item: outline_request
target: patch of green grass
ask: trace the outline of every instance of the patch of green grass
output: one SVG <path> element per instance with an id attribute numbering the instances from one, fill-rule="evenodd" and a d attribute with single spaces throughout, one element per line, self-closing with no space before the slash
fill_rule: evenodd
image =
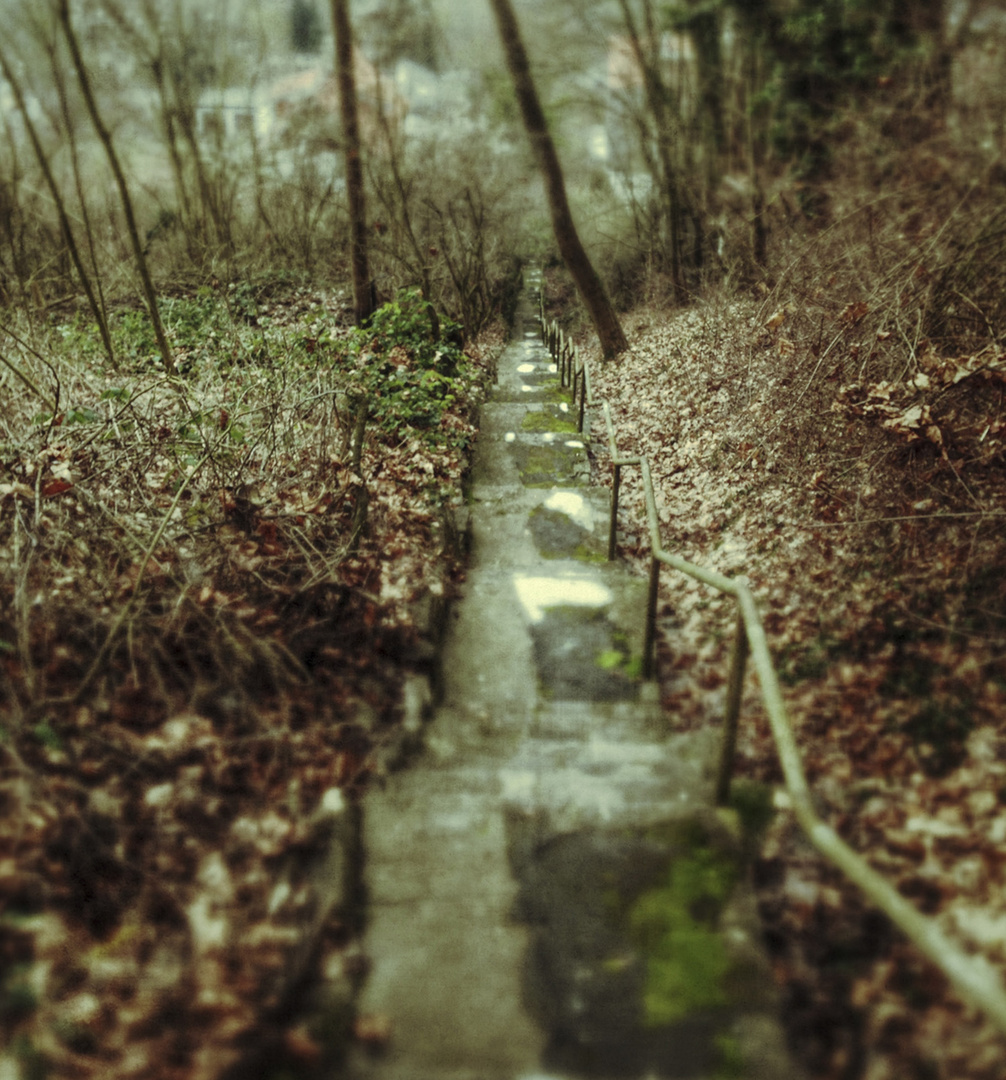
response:
<path id="1" fill-rule="evenodd" d="M 444 412 L 460 401 L 470 400 L 477 389 L 478 374 L 456 341 L 460 339 L 460 328 L 441 316 L 437 325 L 432 307 L 414 289 L 401 291 L 396 301 L 382 305 L 365 326 L 354 329 L 349 335 L 329 340 L 317 355 L 327 355 L 334 368 L 351 374 L 350 396 L 367 403 L 371 421 L 387 435 L 401 435 L 410 429 L 435 442 L 453 438 L 452 446 L 465 447 L 469 436 L 466 432 L 451 436 L 437 430 Z"/>

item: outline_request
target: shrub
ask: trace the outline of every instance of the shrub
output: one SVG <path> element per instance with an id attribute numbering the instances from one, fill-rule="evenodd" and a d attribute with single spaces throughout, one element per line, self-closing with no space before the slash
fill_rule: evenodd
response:
<path id="1" fill-rule="evenodd" d="M 436 426 L 447 408 L 472 390 L 476 375 L 460 347 L 460 327 L 451 321 L 439 318 L 417 290 L 407 289 L 400 292 L 397 300 L 383 305 L 372 317 L 367 326 L 356 329 L 336 343 L 336 360 L 342 362 L 353 381 L 350 394 L 366 401 L 370 415 L 385 433 L 392 434 L 405 427 L 424 429 Z"/>

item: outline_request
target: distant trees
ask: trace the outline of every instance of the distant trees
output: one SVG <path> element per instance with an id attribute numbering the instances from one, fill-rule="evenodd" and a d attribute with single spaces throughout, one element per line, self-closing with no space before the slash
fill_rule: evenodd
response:
<path id="1" fill-rule="evenodd" d="M 375 294 L 418 285 L 430 302 L 474 332 L 492 310 L 507 270 L 517 198 L 527 194 L 527 161 L 510 149 L 526 132 L 544 178 L 552 231 L 611 353 L 622 347 L 608 297 L 633 298 L 645 280 L 685 301 L 708 279 L 726 275 L 739 284 L 760 280 L 787 229 L 827 220 L 851 130 L 876 139 L 877 154 L 858 156 L 863 174 L 883 175 L 877 162 L 897 148 L 960 130 L 969 115 L 951 95 L 951 68 L 980 0 L 952 5 L 946 0 L 634 0 L 545 0 L 522 16 L 536 66 L 533 80 L 519 36 L 505 48 L 508 63 L 477 74 L 485 93 L 468 92 L 463 73 L 394 72 L 403 59 L 434 69 L 451 55 L 438 26 L 439 0 L 368 0 L 351 26 L 349 0 L 330 0 L 333 26 L 340 11 L 348 28 L 328 61 L 291 62 L 291 50 L 314 50 L 327 34 L 330 10 L 318 0 L 55 0 L 11 8 L 1 46 L 24 103 L 0 118 L 0 294 L 39 311 L 46 301 L 78 289 L 102 326 L 107 295 L 120 294 L 134 272 L 148 308 L 153 290 L 170 277 L 215 281 L 277 268 L 307 275 L 350 267 L 358 282 L 353 312 L 362 319 Z M 514 5 L 503 1 L 461 12 L 468 29 Z M 76 36 L 83 81 L 63 30 L 62 11 Z M 980 122 L 994 143 L 998 122 L 990 104 Z M 328 73 L 336 56 L 341 64 L 339 105 Z M 358 99 L 355 131 L 346 111 L 350 94 Z M 577 213 L 579 198 L 608 215 Z M 353 63 L 353 29 L 364 41 Z"/>
<path id="2" fill-rule="evenodd" d="M 438 20 L 429 0 L 381 0 L 361 21 L 361 27 L 372 50 L 373 59 L 382 65 L 391 65 L 402 59 L 411 60 L 435 71 L 440 69 L 444 38 Z"/>
<path id="3" fill-rule="evenodd" d="M 789 169 L 800 210 L 808 219 L 822 219 L 829 213 L 825 189 L 850 109 L 871 108 L 884 86 L 897 86 L 887 130 L 892 139 L 913 139 L 941 124 L 949 101 L 952 48 L 947 30 L 947 3 L 888 0 L 612 0 L 616 16 L 610 19 L 608 90 L 622 110 L 622 132 L 634 136 L 636 158 L 650 176 L 651 256 L 668 273 L 674 294 L 680 298 L 716 266 L 723 229 L 724 176 L 730 178 L 732 197 L 744 190 L 749 224 L 747 259 L 754 266 L 766 264 L 768 231 L 764 190 L 768 171 Z"/>
<path id="4" fill-rule="evenodd" d="M 506 61 L 527 133 L 544 180 L 556 243 L 599 337 L 603 355 L 611 359 L 628 348 L 628 342 L 602 280 L 592 264 L 580 239 L 568 201 L 561 167 L 533 79 L 518 23 L 510 0 L 491 0 Z"/>
<path id="5" fill-rule="evenodd" d="M 115 365 L 115 354 L 108 327 L 105 309 L 100 296 L 100 291 L 94 282 L 77 243 L 67 206 L 53 172 L 49 158 L 25 100 L 24 91 L 4 51 L 0 46 L 0 72 L 9 84 L 16 104 L 22 115 L 23 121 L 47 187 L 52 197 L 65 243 L 78 277 L 99 330 L 99 334 L 108 359 Z"/>
<path id="6" fill-rule="evenodd" d="M 113 143 L 112 136 L 102 117 L 93 92 L 90 75 L 84 61 L 71 19 L 69 0 L 58 0 L 56 10 L 58 22 L 66 42 L 88 114 L 107 158 L 113 175 L 126 222 L 127 232 L 142 285 L 142 289 L 163 365 L 170 374 L 175 372 L 175 364 L 172 350 L 163 326 L 157 297 L 140 237 L 131 195 L 120 160 Z"/>

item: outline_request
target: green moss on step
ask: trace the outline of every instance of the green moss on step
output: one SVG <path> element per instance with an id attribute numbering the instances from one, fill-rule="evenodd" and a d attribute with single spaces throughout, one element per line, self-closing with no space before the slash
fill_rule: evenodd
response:
<path id="1" fill-rule="evenodd" d="M 547 402 L 558 405 L 562 403 L 571 404 L 571 396 L 569 391 L 562 387 L 558 379 L 553 379 L 543 383 L 537 387 L 535 392 L 540 395 L 537 400 Z"/>
<path id="2" fill-rule="evenodd" d="M 625 657 L 620 651 L 612 649 L 601 652 L 595 659 L 595 663 L 604 670 L 614 670 L 622 666 Z"/>
<path id="3" fill-rule="evenodd" d="M 569 434 L 576 434 L 578 430 L 576 423 L 563 413 L 558 415 L 547 409 L 529 411 L 525 416 L 521 425 L 522 431 L 533 433 L 544 433 L 549 432 Z"/>
<path id="4" fill-rule="evenodd" d="M 693 1011 L 727 1005 L 729 999 L 723 984 L 732 965 L 718 928 L 720 913 L 735 884 L 737 873 L 734 860 L 711 848 L 703 846 L 672 862 L 668 884 L 642 893 L 632 906 L 629 916 L 631 930 L 646 960 L 646 982 L 644 992 L 645 1023 L 650 1026 L 660 1026 L 678 1021 Z"/>
<path id="5" fill-rule="evenodd" d="M 627 650 L 620 647 L 620 643 L 616 642 L 616 647 L 600 652 L 594 659 L 595 664 L 603 670 L 610 671 L 619 671 L 630 679 L 640 678 L 642 670 L 642 662 L 640 657 L 632 657 Z"/>
<path id="6" fill-rule="evenodd" d="M 579 544 L 572 554 L 572 557 L 579 561 L 589 563 L 604 563 L 608 562 L 606 553 L 598 551 L 586 544 Z"/>
<path id="7" fill-rule="evenodd" d="M 572 450 L 561 446 L 542 445 L 523 448 L 518 445 L 517 450 L 523 454 L 523 459 L 520 472 L 522 483 L 528 487 L 548 487 L 557 484 L 570 484 L 575 482 L 575 471 L 577 460 Z"/>

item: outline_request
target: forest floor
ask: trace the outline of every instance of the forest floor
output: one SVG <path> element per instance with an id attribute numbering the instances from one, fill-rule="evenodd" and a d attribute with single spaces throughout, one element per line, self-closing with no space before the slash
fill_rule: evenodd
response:
<path id="1" fill-rule="evenodd" d="M 353 805 L 401 732 L 409 676 L 429 675 L 437 617 L 462 571 L 462 554 L 454 528 L 483 388 L 505 337 L 496 329 L 467 353 L 431 343 L 427 313 L 409 297 L 390 308 L 373 334 L 353 337 L 345 293 L 286 287 L 205 289 L 163 303 L 180 377 L 160 373 L 146 318 L 129 307 L 113 314 L 116 365 L 102 355 L 94 328 L 67 310 L 11 339 L 7 353 L 20 373 L 21 390 L 0 420 L 0 1048 L 0 1074 L 128 1078 L 218 1078 L 251 1048 L 269 1046 L 301 1064 L 317 1061 L 322 1048 L 280 1015 L 300 980 L 298 947 L 320 901 L 299 868 L 319 842 L 318 821 Z M 325 925 L 310 963 L 329 974 L 356 962 L 343 954 L 354 928 L 336 920 Z"/>
<path id="2" fill-rule="evenodd" d="M 760 606 L 819 812 L 907 897 L 969 950 L 1006 963 L 1006 371 L 1006 354 L 992 346 L 968 356 L 951 356 L 922 341 L 899 377 L 871 382 L 860 374 L 892 338 L 898 316 L 851 298 L 779 288 L 750 300 L 702 302 L 669 315 L 666 304 L 642 305 L 624 321 L 632 349 L 616 362 L 605 364 L 584 335 L 595 396 L 611 402 L 620 453 L 650 457 L 664 546 L 697 564 L 749 579 Z M 754 872 L 766 936 L 784 998 L 783 1012 L 793 1053 L 814 1080 L 993 1080 L 1006 1073 L 1006 1039 L 951 992 L 945 980 L 802 837 L 790 812 L 777 811 Z M 665 712 L 676 732 L 720 721 L 734 617 L 729 600 L 665 568 L 661 588 L 659 675 Z M 753 674 L 745 689 L 736 774 L 779 785 L 781 774 Z M 621 554 L 646 571 L 649 547 L 640 470 L 622 470 Z M 606 448 L 595 460 L 599 481 L 611 483 Z M 562 276 L 552 274 L 552 296 L 563 294 Z"/>

